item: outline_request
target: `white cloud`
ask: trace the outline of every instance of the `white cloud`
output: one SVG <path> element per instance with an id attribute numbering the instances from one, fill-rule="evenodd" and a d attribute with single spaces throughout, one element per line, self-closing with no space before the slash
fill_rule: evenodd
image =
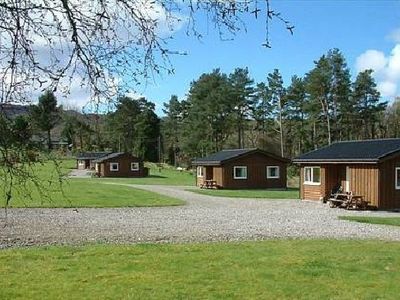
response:
<path id="1" fill-rule="evenodd" d="M 396 43 L 400 43 L 400 28 L 398 28 L 394 30 L 387 36 L 387 39 Z"/>
<path id="2" fill-rule="evenodd" d="M 397 86 L 394 82 L 387 81 L 383 81 L 378 83 L 377 87 L 383 97 L 390 97 L 395 95 L 396 94 Z"/>
<path id="3" fill-rule="evenodd" d="M 394 81 L 400 79 L 400 44 L 398 44 L 392 49 L 391 54 L 388 59 L 386 74 L 390 79 Z"/>
<path id="4" fill-rule="evenodd" d="M 380 51 L 374 50 L 368 50 L 362 54 L 358 57 L 356 61 L 356 65 L 358 72 L 361 72 L 368 69 L 371 69 L 377 72 L 381 71 L 386 65 L 387 64 L 387 60 L 384 53 Z"/>
<path id="5" fill-rule="evenodd" d="M 375 50 L 367 50 L 356 59 L 356 68 L 358 72 L 370 69 L 374 70 L 374 76 L 377 81 L 377 85 L 378 89 L 383 97 L 394 97 L 400 95 L 400 42 L 394 46 L 394 47 L 388 55 L 381 51 Z M 399 32 L 400 35 L 400 29 Z"/>

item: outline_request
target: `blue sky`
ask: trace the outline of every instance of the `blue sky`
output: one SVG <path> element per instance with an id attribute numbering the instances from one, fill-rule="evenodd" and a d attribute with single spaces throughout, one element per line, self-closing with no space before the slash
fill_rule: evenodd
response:
<path id="1" fill-rule="evenodd" d="M 396 45 L 400 45 L 400 1 L 370 0 L 365 1 L 279 0 L 272 0 L 273 9 L 281 12 L 296 28 L 292 37 L 276 19 L 271 25 L 271 37 L 272 49 L 267 49 L 261 46 L 265 35 L 263 19 L 246 18 L 247 32 L 239 32 L 233 41 L 221 41 L 216 31 L 210 25 L 201 42 L 194 38 L 186 36 L 184 27 L 174 34 L 174 39 L 170 44 L 171 49 L 186 51 L 188 55 L 171 57 L 175 70 L 175 75 L 164 75 L 135 92 L 146 97 L 157 104 L 157 112 L 161 113 L 162 105 L 172 94 L 176 94 L 183 99 L 188 91 L 190 83 L 202 74 L 216 68 L 228 73 L 239 67 L 248 67 L 251 75 L 257 82 L 264 81 L 267 73 L 277 67 L 281 72 L 287 85 L 292 75 L 303 75 L 313 67 L 313 62 L 330 49 L 337 47 L 342 51 L 354 76 L 360 70 L 370 67 L 376 68 L 375 76 L 384 91 L 385 99 L 391 99 L 400 94 L 400 71 L 397 75 L 397 65 L 400 55 L 395 50 Z M 206 21 L 201 18 L 197 21 L 205 28 Z M 391 72 L 391 76 L 386 74 Z M 383 84 L 389 80 L 388 84 Z"/>
<path id="2" fill-rule="evenodd" d="M 218 68 L 228 74 L 238 67 L 248 67 L 251 76 L 257 82 L 265 81 L 267 74 L 276 68 L 280 70 L 286 85 L 290 84 L 291 75 L 302 76 L 313 68 L 313 62 L 332 48 L 339 48 L 345 56 L 354 79 L 358 72 L 370 68 L 374 70 L 374 75 L 383 100 L 392 101 L 396 96 L 400 96 L 400 0 L 337 0 L 333 1 L 321 0 L 270 0 L 273 9 L 279 12 L 296 27 L 293 37 L 278 20 L 273 20 L 270 26 L 270 41 L 273 48 L 269 49 L 262 46 L 265 38 L 265 18 L 256 19 L 252 16 L 245 16 L 244 21 L 248 32 L 240 31 L 231 41 L 221 41 L 217 31 L 213 29 L 213 24 L 200 15 L 196 19 L 199 29 L 203 35 L 202 41 L 186 35 L 186 24 L 182 25 L 180 29 L 176 28 L 169 46 L 170 50 L 186 52 L 187 55 L 172 55 L 170 58 L 176 74 L 170 75 L 165 73 L 160 77 L 156 77 L 154 82 L 148 82 L 133 90 L 129 95 L 134 97 L 143 96 L 156 104 L 156 112 L 162 116 L 163 102 L 167 102 L 172 94 L 176 94 L 181 99 L 186 98 L 191 82 L 203 74 Z M 87 89 L 82 89 L 79 76 L 70 86 L 71 93 L 65 97 L 58 97 L 66 107 L 79 110 L 91 99 Z M 165 36 L 167 29 L 163 9 L 156 11 L 146 11 L 153 17 L 159 19 L 158 31 Z M 185 11 L 181 15 L 185 19 Z"/>

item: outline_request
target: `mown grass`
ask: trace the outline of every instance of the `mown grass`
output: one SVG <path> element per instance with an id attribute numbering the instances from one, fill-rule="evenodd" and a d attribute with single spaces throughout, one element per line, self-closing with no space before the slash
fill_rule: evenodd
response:
<path id="1" fill-rule="evenodd" d="M 362 223 L 377 224 L 385 225 L 400 226 L 400 217 L 380 217 L 360 216 L 339 216 L 339 219 L 344 220 L 353 221 Z"/>
<path id="2" fill-rule="evenodd" d="M 165 166 L 162 168 L 157 167 L 157 165 L 153 163 L 146 163 L 146 166 L 149 167 L 149 176 L 142 178 L 101 178 L 96 180 L 113 182 L 120 183 L 140 184 L 147 185 L 164 185 L 187 186 L 195 186 L 195 178 L 192 172 L 184 170 L 179 171 L 172 167 L 167 167 Z"/>
<path id="3" fill-rule="evenodd" d="M 201 189 L 187 189 L 187 191 L 195 192 L 196 193 L 206 195 L 222 197 L 248 198 L 253 198 L 276 199 L 299 199 L 299 188 L 289 188 L 285 190 L 277 190 L 273 189 L 269 190 L 265 189 L 247 189 L 243 190 L 215 189 Z"/>
<path id="4" fill-rule="evenodd" d="M 372 241 L 298 240 L 275 240 L 262 242 L 164 245 L 100 245 L 76 247 L 49 247 L 0 250 L 0 299 L 7 299 L 397 299 L 400 291 L 400 243 Z"/>
<path id="5" fill-rule="evenodd" d="M 59 181 L 59 175 L 51 161 L 46 163 L 35 166 L 35 173 L 41 181 L 41 186 L 45 193 L 40 193 L 32 182 L 28 182 L 26 186 L 22 187 L 17 187 L 13 198 L 10 203 L 9 207 L 126 207 L 149 206 L 159 206 L 182 205 L 184 201 L 165 196 L 148 191 L 123 186 L 104 184 L 108 182 L 94 179 L 68 179 Z M 75 166 L 75 161 L 71 160 L 65 160 L 60 163 L 60 170 L 62 175 L 66 176 Z M 5 202 L 1 202 L 0 206 L 4 207 Z"/>

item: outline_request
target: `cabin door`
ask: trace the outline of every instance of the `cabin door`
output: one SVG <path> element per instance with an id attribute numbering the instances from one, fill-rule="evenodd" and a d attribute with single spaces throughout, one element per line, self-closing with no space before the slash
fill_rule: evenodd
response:
<path id="1" fill-rule="evenodd" d="M 349 166 L 346 166 L 346 172 L 345 187 L 344 185 L 345 192 L 350 192 L 350 184 L 351 174 L 351 170 Z"/>
<path id="2" fill-rule="evenodd" d="M 206 180 L 213 180 L 213 167 L 206 167 Z"/>

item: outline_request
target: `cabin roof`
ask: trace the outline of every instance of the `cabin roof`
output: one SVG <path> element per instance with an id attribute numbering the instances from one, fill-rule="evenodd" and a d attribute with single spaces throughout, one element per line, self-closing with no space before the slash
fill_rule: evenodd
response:
<path id="1" fill-rule="evenodd" d="M 256 148 L 249 148 L 247 149 L 229 149 L 220 151 L 205 157 L 195 159 L 192 162 L 193 165 L 218 165 L 222 164 L 226 161 L 238 158 L 245 155 L 255 152 L 259 152 L 265 155 L 270 156 L 276 159 L 284 161 L 289 161 L 286 159 L 278 156 L 264 151 Z"/>
<path id="2" fill-rule="evenodd" d="M 80 160 L 83 159 L 97 159 L 108 155 L 112 152 L 82 152 L 77 154 L 76 159 Z"/>
<path id="3" fill-rule="evenodd" d="M 400 139 L 377 139 L 373 140 L 349 141 L 338 142 L 330 145 L 304 154 L 299 156 L 292 161 L 295 163 L 328 162 L 360 162 L 376 163 L 390 155 L 400 151 Z"/>
<path id="4" fill-rule="evenodd" d="M 95 162 L 100 163 L 113 158 L 116 158 L 126 153 L 122 152 L 113 152 L 115 153 L 110 153 L 107 155 L 99 158 L 95 160 Z"/>

